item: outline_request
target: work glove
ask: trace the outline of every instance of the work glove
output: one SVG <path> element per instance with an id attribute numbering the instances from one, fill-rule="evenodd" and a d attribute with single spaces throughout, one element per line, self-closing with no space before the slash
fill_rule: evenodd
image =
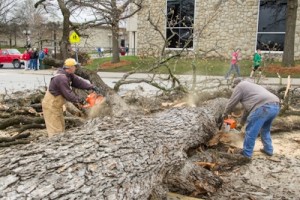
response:
<path id="1" fill-rule="evenodd" d="M 87 103 L 85 98 L 81 98 L 79 103 L 82 105 L 88 104 Z"/>
<path id="2" fill-rule="evenodd" d="M 101 96 L 105 96 L 104 92 L 98 87 L 97 86 L 93 86 L 92 89 L 94 91 L 97 93 L 103 95 Z"/>
<path id="3" fill-rule="evenodd" d="M 223 113 L 222 116 L 222 118 L 223 120 L 228 118 L 228 114 L 227 113 Z"/>
<path id="4" fill-rule="evenodd" d="M 223 120 L 228 118 L 228 115 L 224 113 L 222 114 L 220 114 L 218 118 L 214 119 L 216 120 L 217 127 L 218 125 L 219 130 L 221 130 L 222 126 L 224 122 L 225 121 Z"/>
<path id="5" fill-rule="evenodd" d="M 240 131 L 241 129 L 242 131 L 243 125 L 239 123 L 236 128 L 236 129 Z"/>

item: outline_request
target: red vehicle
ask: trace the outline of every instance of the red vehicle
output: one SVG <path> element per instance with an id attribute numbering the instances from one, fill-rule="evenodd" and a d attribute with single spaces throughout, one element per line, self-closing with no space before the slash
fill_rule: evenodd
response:
<path id="1" fill-rule="evenodd" d="M 22 60 L 22 54 L 16 49 L 0 49 L 0 68 L 2 68 L 4 63 L 9 63 L 13 64 L 13 67 L 16 68 L 21 68 L 21 64 L 22 66 L 24 63 Z"/>

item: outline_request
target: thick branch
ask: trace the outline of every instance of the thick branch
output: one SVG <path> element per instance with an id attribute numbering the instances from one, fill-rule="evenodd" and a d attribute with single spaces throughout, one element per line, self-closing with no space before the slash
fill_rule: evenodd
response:
<path id="1" fill-rule="evenodd" d="M 162 185 L 167 172 L 175 166 L 181 165 L 187 160 L 186 153 L 190 148 L 194 148 L 205 142 L 214 134 L 216 129 L 214 116 L 222 112 L 224 108 L 224 99 L 210 102 L 202 108 L 188 108 L 174 109 L 151 116 L 133 115 L 125 115 L 113 118 L 94 119 L 87 123 L 84 127 L 70 131 L 63 135 L 59 135 L 50 139 L 40 140 L 35 143 L 0 150 L 0 178 L 3 183 L 0 188 L 0 192 L 3 198 L 8 198 L 12 191 L 18 199 L 35 198 L 40 199 L 71 198 L 75 197 L 81 199 L 87 198 L 92 199 L 122 199 L 126 200 L 137 199 L 148 199 L 153 189 Z"/>

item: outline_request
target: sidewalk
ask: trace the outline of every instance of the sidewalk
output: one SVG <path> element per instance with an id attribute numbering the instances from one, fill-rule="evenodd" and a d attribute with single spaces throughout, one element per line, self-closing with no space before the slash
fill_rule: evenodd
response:
<path id="1" fill-rule="evenodd" d="M 2 73 L 17 74 L 48 75 L 53 75 L 54 72 L 55 74 L 56 69 L 49 69 L 34 71 L 30 70 L 10 69 L 0 69 L 0 74 Z M 102 78 L 121 79 L 125 73 L 119 72 L 98 72 L 98 75 Z M 260 82 L 262 84 L 271 85 L 275 85 L 280 84 L 280 82 L 279 78 L 263 77 Z M 226 81 L 223 76 L 211 76 L 197 75 L 197 81 L 200 81 L 210 79 L 218 79 L 225 82 Z M 144 78 L 151 77 L 151 74 L 137 73 L 129 76 L 129 79 L 139 79 Z M 191 80 L 191 75 L 177 75 L 178 79 L 186 81 Z M 300 85 L 300 78 L 291 78 L 291 84 L 294 85 Z M 287 78 L 282 78 L 282 84 L 285 85 L 287 84 Z M 243 78 L 251 80 L 253 80 L 248 77 L 243 77 Z M 163 77 L 168 75 L 160 75 L 163 76 Z"/>
<path id="2" fill-rule="evenodd" d="M 115 72 L 98 72 L 99 76 L 105 78 L 122 78 L 125 73 Z M 264 84 L 269 84 L 271 85 L 280 84 L 280 82 L 279 78 L 278 78 L 265 77 L 261 79 L 261 82 Z M 225 80 L 223 76 L 213 76 L 197 75 L 197 81 L 205 80 L 210 79 L 218 79 L 225 82 L 228 80 Z M 137 73 L 136 74 L 132 74 L 129 78 L 131 79 L 135 79 L 146 78 L 152 75 Z M 190 75 L 177 75 L 178 78 L 182 80 L 189 80 L 193 77 Z M 291 81 L 292 85 L 300 85 L 300 78 L 291 78 Z M 285 85 L 287 84 L 287 78 L 282 78 L 282 84 Z M 250 77 L 241 77 L 245 79 L 252 80 Z"/>

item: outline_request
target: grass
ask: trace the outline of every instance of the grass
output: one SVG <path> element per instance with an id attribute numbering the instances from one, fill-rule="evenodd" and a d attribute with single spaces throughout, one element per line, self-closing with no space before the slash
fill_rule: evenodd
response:
<path id="1" fill-rule="evenodd" d="M 191 74 L 192 70 L 192 62 L 194 62 L 196 69 L 198 75 L 207 75 L 224 76 L 229 69 L 231 63 L 227 60 L 214 59 L 206 60 L 199 60 L 201 59 L 196 60 L 185 58 L 175 59 L 170 61 L 166 64 L 171 70 L 175 74 Z M 126 72 L 130 71 L 134 69 L 138 69 L 138 72 L 143 72 L 147 70 L 154 65 L 155 60 L 153 58 L 141 59 L 135 56 L 124 56 L 120 58 L 123 60 L 130 61 L 131 63 L 130 65 L 119 67 L 118 68 L 102 69 L 99 68 L 100 65 L 111 60 L 111 57 L 99 58 L 95 59 L 88 65 L 86 67 L 91 70 L 105 71 L 114 72 Z M 249 76 L 251 69 L 251 61 L 244 60 L 246 61 L 241 61 L 241 70 L 242 76 Z M 167 73 L 168 71 L 166 67 L 163 66 L 155 72 L 163 73 Z"/>
<path id="2" fill-rule="evenodd" d="M 230 61 L 222 59 L 199 59 L 195 60 L 187 58 L 180 58 L 178 59 L 174 59 L 165 64 L 165 66 L 162 66 L 155 72 L 160 73 L 168 73 L 166 66 L 168 66 L 174 74 L 192 74 L 192 63 L 194 63 L 196 67 L 196 71 L 197 75 L 223 76 L 226 74 L 229 69 L 230 65 Z M 142 59 L 138 57 L 134 56 L 121 56 L 121 60 L 131 61 L 131 64 L 125 66 L 107 69 L 102 69 L 98 67 L 105 62 L 110 62 L 111 57 L 99 58 L 93 60 L 92 63 L 87 66 L 86 67 L 92 70 L 102 71 L 109 72 L 126 72 L 130 71 L 134 69 L 138 69 L 137 73 L 138 72 L 143 72 L 147 71 L 150 67 L 154 65 L 155 59 L 153 58 Z M 243 60 L 239 62 L 240 67 L 241 75 L 245 77 L 249 76 L 252 69 L 252 60 Z M 263 74 L 268 77 L 277 77 L 277 73 L 269 73 L 265 70 Z M 300 73 L 298 74 L 293 74 L 293 77 L 300 78 Z M 280 62 L 272 62 L 272 65 L 280 65 Z M 268 64 L 266 60 L 263 66 L 267 66 Z M 296 61 L 296 65 L 300 63 L 300 61 Z M 283 78 L 288 76 L 286 75 L 282 75 Z"/>
<path id="3" fill-rule="evenodd" d="M 132 70 L 138 67 L 140 62 L 138 57 L 134 56 L 124 56 L 119 58 L 122 60 L 130 61 L 133 64 L 116 68 L 106 69 L 101 69 L 100 71 L 118 72 L 127 72 Z M 106 57 L 102 58 L 98 58 L 93 60 L 92 63 L 87 65 L 86 68 L 90 69 L 91 70 L 99 70 L 100 65 L 104 63 L 109 62 L 111 61 L 111 57 Z"/>

